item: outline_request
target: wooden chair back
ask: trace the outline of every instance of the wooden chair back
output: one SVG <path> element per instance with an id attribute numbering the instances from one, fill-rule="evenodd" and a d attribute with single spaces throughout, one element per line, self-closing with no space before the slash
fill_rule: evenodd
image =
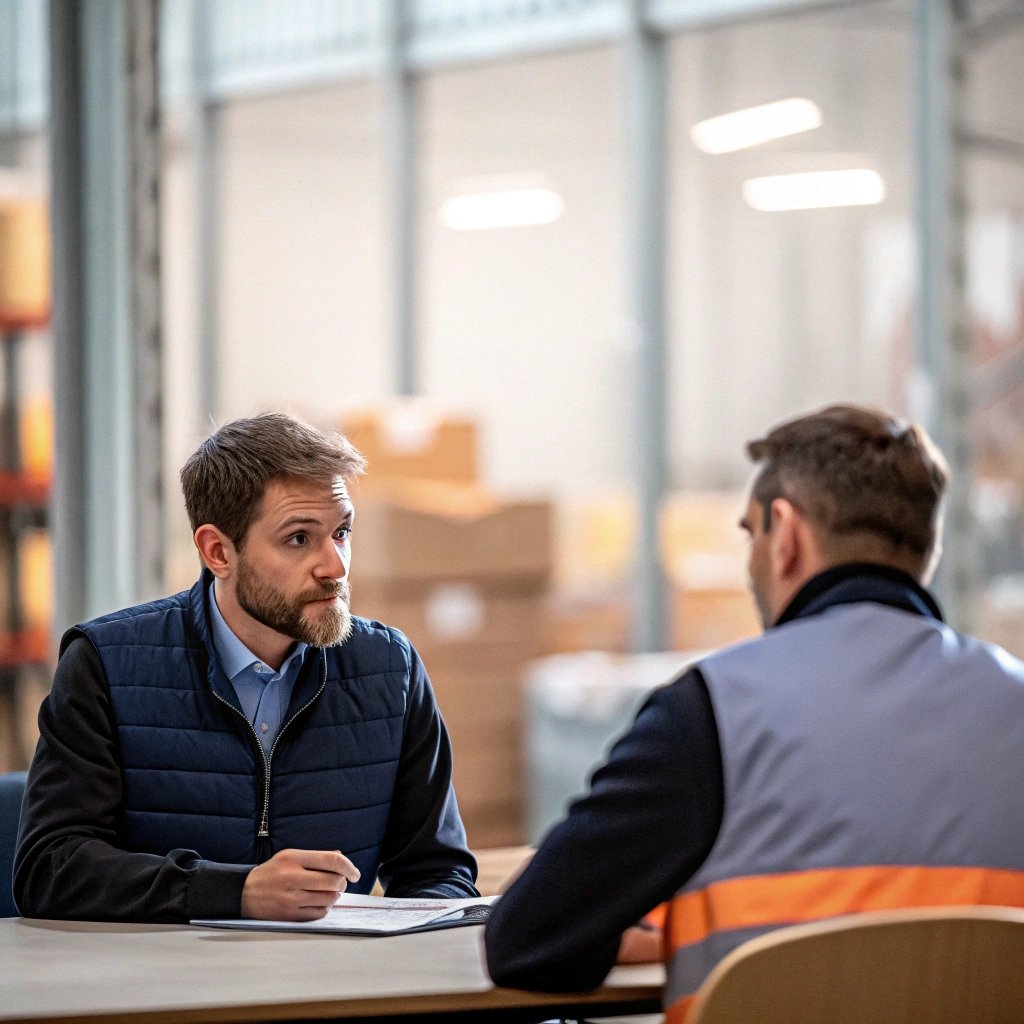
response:
<path id="1" fill-rule="evenodd" d="M 863 914 L 781 929 L 743 944 L 717 965 L 698 992 L 686 1024 L 884 1024 L 891 1021 L 901 1024 L 1019 1024 L 1024 1021 L 1024 909 L 1001 907 L 951 907 Z"/>

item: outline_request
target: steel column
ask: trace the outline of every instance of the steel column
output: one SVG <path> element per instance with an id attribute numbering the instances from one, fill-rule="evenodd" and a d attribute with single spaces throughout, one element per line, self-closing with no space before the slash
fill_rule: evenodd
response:
<path id="1" fill-rule="evenodd" d="M 52 323 L 54 344 L 55 442 L 57 451 L 52 508 L 54 543 L 54 618 L 55 632 L 85 617 L 89 606 L 86 565 L 87 561 L 87 440 L 85 436 L 84 353 L 84 285 L 82 272 L 83 220 L 80 62 L 82 49 L 78 7 L 59 0 L 50 0 L 50 134 L 53 302 Z"/>
<path id="2" fill-rule="evenodd" d="M 56 628 L 139 599 L 155 571 L 153 552 L 140 548 L 139 517 L 149 514 L 160 494 L 141 493 L 137 484 L 138 461 L 160 457 L 159 422 L 153 422 L 153 395 L 159 393 L 159 382 L 145 382 L 142 396 L 136 390 L 151 372 L 159 335 L 156 195 L 152 192 L 158 154 L 150 155 L 147 171 L 138 172 L 140 148 L 156 144 L 158 124 L 153 122 L 155 91 L 147 101 L 140 88 L 141 76 L 150 77 L 155 45 L 146 43 L 132 55 L 128 7 L 110 0 L 50 1 L 51 113 L 50 125 L 54 239 L 54 316 L 57 461 L 54 500 L 56 592 Z M 142 323 L 147 360 L 137 377 L 133 330 Z M 144 109 L 150 111 L 134 139 L 129 130 L 129 114 Z M 140 446 L 135 407 L 142 404 L 147 440 Z"/>
<path id="3" fill-rule="evenodd" d="M 628 322 L 635 344 L 634 438 L 637 473 L 637 529 L 634 556 L 634 599 L 631 638 L 635 651 L 664 650 L 668 643 L 667 588 L 660 554 L 659 519 L 667 479 L 665 318 L 664 314 L 666 173 L 665 138 L 666 61 L 664 40 L 647 28 L 642 0 L 627 0 L 631 27 L 626 38 L 628 174 L 626 178 L 628 219 Z"/>
<path id="4" fill-rule="evenodd" d="M 964 98 L 964 67 L 959 37 L 958 0 L 916 0 L 917 75 L 916 84 L 917 194 L 916 210 L 919 257 L 917 356 L 924 383 L 923 409 L 916 410 L 949 460 L 951 476 L 945 515 L 944 559 L 936 585 L 951 624 L 969 630 L 973 603 L 978 584 L 977 541 L 971 506 L 973 464 L 971 441 L 971 350 L 966 322 L 964 241 L 966 209 L 962 163 L 958 144 Z"/>
<path id="5" fill-rule="evenodd" d="M 392 284 L 392 333 L 396 364 L 395 390 L 400 395 L 415 395 L 422 387 L 415 326 L 416 278 L 415 263 L 417 202 L 416 105 L 417 83 L 407 63 L 407 41 L 409 23 L 405 0 L 390 0 L 388 12 L 387 66 L 385 72 L 388 129 L 386 154 L 390 183 L 390 253 Z"/>
<path id="6" fill-rule="evenodd" d="M 165 506 L 163 489 L 163 348 L 161 302 L 160 200 L 161 196 L 161 123 L 159 93 L 158 54 L 160 0 L 136 0 L 125 7 L 130 210 L 131 349 L 133 358 L 134 484 L 134 508 L 131 520 L 135 537 L 133 593 L 140 599 L 158 598 L 164 589 Z"/>
<path id="7" fill-rule="evenodd" d="M 198 418 L 205 431 L 217 419 L 220 399 L 220 380 L 217 343 L 218 325 L 217 305 L 220 247 L 219 216 L 218 109 L 210 94 L 211 61 L 210 6 L 207 0 L 192 0 L 190 7 L 190 73 L 189 138 L 194 196 L 196 266 L 194 279 L 196 298 L 196 329 L 199 373 Z"/>

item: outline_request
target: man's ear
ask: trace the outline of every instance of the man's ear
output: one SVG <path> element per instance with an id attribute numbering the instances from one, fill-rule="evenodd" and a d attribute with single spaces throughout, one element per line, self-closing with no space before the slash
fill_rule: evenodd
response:
<path id="1" fill-rule="evenodd" d="M 237 555 L 235 548 L 231 540 L 216 527 L 211 524 L 204 524 L 195 531 L 194 542 L 204 565 L 218 578 L 223 578 L 230 574 Z"/>
<path id="2" fill-rule="evenodd" d="M 786 581 L 800 566 L 803 553 L 805 523 L 794 505 L 787 498 L 775 498 L 771 504 L 771 530 L 769 534 L 770 552 L 775 578 Z"/>

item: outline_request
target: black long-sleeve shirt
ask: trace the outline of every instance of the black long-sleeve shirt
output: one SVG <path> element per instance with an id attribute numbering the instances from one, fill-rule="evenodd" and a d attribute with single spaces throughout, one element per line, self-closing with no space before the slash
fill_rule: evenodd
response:
<path id="1" fill-rule="evenodd" d="M 171 850 L 166 856 L 126 851 L 119 846 L 119 817 L 122 805 L 122 784 L 115 723 L 102 664 L 90 641 L 80 637 L 70 644 L 58 662 L 51 692 L 39 710 L 40 737 L 28 779 L 14 870 L 14 895 L 20 911 L 27 916 L 95 920 L 184 921 L 194 917 L 239 917 L 243 885 L 252 866 L 205 861 L 194 850 Z M 439 823 L 425 820 L 424 809 L 443 804 L 431 787 L 449 786 L 450 763 L 403 766 L 408 791 L 393 805 L 389 831 L 404 838 L 401 850 L 388 861 L 389 896 L 463 897 L 477 895 L 468 879 L 474 862 L 466 850 L 445 848 L 439 838 Z M 406 728 L 415 750 L 418 714 L 433 715 L 433 702 L 411 692 Z"/>
<path id="2" fill-rule="evenodd" d="M 548 833 L 526 870 L 494 908 L 485 932 L 487 961 L 493 981 L 501 985 L 551 991 L 585 990 L 600 984 L 614 963 L 622 933 L 661 903 L 669 900 L 703 863 L 717 838 L 724 810 L 724 779 L 719 738 L 710 697 L 698 666 L 650 696 L 627 734 L 613 747 L 606 764 L 593 775 L 589 792 L 571 806 L 565 819 Z M 847 565 L 828 570 L 806 583 L 781 616 L 779 624 L 850 602 L 873 601 L 941 619 L 933 599 L 905 573 L 874 565 Z"/>

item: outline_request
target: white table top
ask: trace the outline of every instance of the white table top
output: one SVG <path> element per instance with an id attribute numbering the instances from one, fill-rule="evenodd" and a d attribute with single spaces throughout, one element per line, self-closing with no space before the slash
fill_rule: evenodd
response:
<path id="1" fill-rule="evenodd" d="M 273 932 L 229 931 L 173 925 L 139 925 L 6 919 L 0 921 L 0 1022 L 72 1019 L 93 1022 L 150 1022 L 154 1024 L 364 1017 L 474 1010 L 473 1021 L 485 1019 L 487 1011 L 530 1007 L 532 1019 L 544 1019 L 535 1010 L 585 1007 L 589 1017 L 599 1005 L 611 1013 L 655 1011 L 665 976 L 660 964 L 615 968 L 604 986 L 592 993 L 563 997 L 493 987 L 484 968 L 481 926 L 471 926 L 393 937 L 372 937 Z"/>

